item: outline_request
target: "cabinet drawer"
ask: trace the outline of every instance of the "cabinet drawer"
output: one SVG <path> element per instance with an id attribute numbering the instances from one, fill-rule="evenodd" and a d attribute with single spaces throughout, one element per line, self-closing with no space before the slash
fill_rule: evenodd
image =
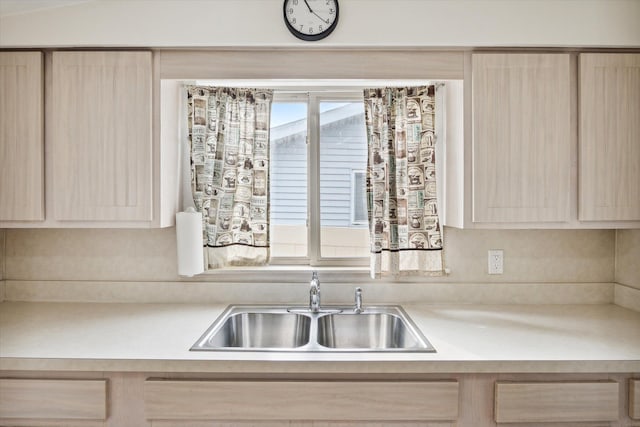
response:
<path id="1" fill-rule="evenodd" d="M 208 420 L 370 420 L 455 420 L 458 415 L 458 381 L 400 382 L 337 382 L 307 381 L 223 381 L 155 380 L 145 381 L 144 394 L 146 419 L 185 420 L 193 419 Z"/>
<path id="2" fill-rule="evenodd" d="M 78 419 L 105 420 L 107 412 L 106 405 L 106 380 L 49 380 L 27 379 L 0 379 L 0 418 L 59 419 Z"/>
<path id="3" fill-rule="evenodd" d="M 629 385 L 629 416 L 633 419 L 640 419 L 640 380 L 632 379 Z"/>
<path id="4" fill-rule="evenodd" d="M 497 422 L 509 423 L 526 422 L 558 422 L 581 421 L 612 421 L 618 419 L 619 385 L 614 381 L 604 381 L 602 382 L 576 382 L 496 383 L 495 392 L 495 418 Z"/>

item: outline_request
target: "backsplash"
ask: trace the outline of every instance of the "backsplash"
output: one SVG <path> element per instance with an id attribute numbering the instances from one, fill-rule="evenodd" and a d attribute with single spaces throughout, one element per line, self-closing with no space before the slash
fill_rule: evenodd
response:
<path id="1" fill-rule="evenodd" d="M 4 258 L 5 240 L 5 230 L 0 228 L 0 302 L 4 301 L 5 291 L 5 284 L 3 279 L 4 277 L 4 262 L 5 256 Z"/>
<path id="2" fill-rule="evenodd" d="M 4 276 L 4 259 L 5 239 L 5 231 L 4 229 L 0 229 L 0 281 L 2 281 Z M 1 292 L 0 290 L 0 294 L 1 296 Z"/>
<path id="3" fill-rule="evenodd" d="M 629 229 L 627 230 L 617 230 L 616 241 L 616 255 L 615 278 L 616 282 L 633 288 L 640 289 L 640 229 Z"/>
<path id="4" fill-rule="evenodd" d="M 6 229 L 5 280 L 69 280 L 148 281 L 179 280 L 177 273 L 175 228 L 165 229 Z"/>
<path id="5" fill-rule="evenodd" d="M 464 230 L 445 228 L 445 264 L 452 271 L 448 277 L 425 279 L 430 282 L 501 283 L 614 282 L 616 239 L 615 230 Z M 175 228 L 145 230 L 115 229 L 14 229 L 0 230 L 0 238 L 6 236 L 4 280 L 47 281 L 180 281 L 176 267 Z M 635 277 L 635 286 L 640 286 L 638 280 L 638 266 L 631 259 L 638 259 L 638 230 L 633 230 L 627 238 L 635 242 L 635 252 L 630 253 L 620 273 L 622 277 Z M 487 275 L 487 253 L 489 249 L 504 249 L 504 275 Z M 199 280 L 214 281 L 216 277 L 206 276 Z M 619 232 L 623 237 L 618 246 L 627 239 L 625 232 Z"/>
<path id="6" fill-rule="evenodd" d="M 633 310 L 640 311 L 640 262 L 640 229 L 629 229 L 627 230 L 617 230 L 616 237 L 615 280 L 616 284 L 614 290 L 614 303 Z"/>
<path id="7" fill-rule="evenodd" d="M 5 289 L 5 285 L 3 280 L 4 276 L 4 262 L 5 256 L 4 258 L 5 240 L 5 230 L 0 228 L 0 302 L 4 300 Z"/>

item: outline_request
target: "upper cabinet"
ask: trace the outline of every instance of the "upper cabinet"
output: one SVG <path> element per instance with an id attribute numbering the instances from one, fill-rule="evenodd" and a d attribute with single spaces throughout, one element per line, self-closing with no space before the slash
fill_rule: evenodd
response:
<path id="1" fill-rule="evenodd" d="M 52 130 L 51 139 L 53 182 L 53 214 L 56 221 L 151 221 L 153 192 L 152 179 L 153 160 L 152 149 L 152 52 L 53 52 Z"/>
<path id="2" fill-rule="evenodd" d="M 158 69 L 151 51 L 55 51 L 51 52 L 0 52 L 0 228 L 26 227 L 35 228 L 145 228 L 173 226 L 177 208 L 178 152 L 178 130 L 160 124 L 162 99 Z M 172 87 L 163 103 L 176 115 L 179 87 Z"/>
<path id="3" fill-rule="evenodd" d="M 39 52 L 0 52 L 0 221 L 44 221 L 44 157 L 43 134 L 43 55 Z"/>
<path id="4" fill-rule="evenodd" d="M 578 216 L 581 221 L 640 221 L 640 54 L 602 53 L 580 54 L 579 68 L 580 104 L 579 135 L 579 205 Z"/>
<path id="5" fill-rule="evenodd" d="M 444 156 L 446 183 L 444 206 L 444 224 L 452 227 L 467 228 L 640 228 L 640 54 L 606 53 L 488 53 L 469 53 L 465 60 L 464 92 L 447 90 L 447 127 L 452 116 L 460 128 L 460 113 L 451 115 L 449 110 L 464 111 L 464 136 L 446 127 L 447 143 Z"/>
<path id="6" fill-rule="evenodd" d="M 541 54 L 481 53 L 472 55 L 472 106 L 473 122 L 472 137 L 473 223 L 566 222 L 570 217 L 570 172 L 572 142 L 570 131 L 570 54 Z"/>

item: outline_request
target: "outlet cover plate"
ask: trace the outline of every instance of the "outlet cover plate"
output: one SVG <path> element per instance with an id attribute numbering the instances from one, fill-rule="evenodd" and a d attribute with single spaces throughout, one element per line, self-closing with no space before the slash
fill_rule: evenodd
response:
<path id="1" fill-rule="evenodd" d="M 503 250 L 488 250 L 488 274 L 503 274 Z"/>

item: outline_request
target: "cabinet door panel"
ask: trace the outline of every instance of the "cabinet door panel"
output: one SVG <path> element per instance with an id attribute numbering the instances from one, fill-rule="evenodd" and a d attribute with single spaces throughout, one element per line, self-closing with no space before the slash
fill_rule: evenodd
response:
<path id="1" fill-rule="evenodd" d="M 472 55 L 473 80 L 473 222 L 563 222 L 570 218 L 570 171 L 571 167 L 570 106 L 570 62 L 568 54 L 476 54 Z"/>
<path id="2" fill-rule="evenodd" d="M 580 132 L 579 155 L 579 219 L 584 221 L 607 220 L 640 220 L 640 54 L 580 54 Z"/>
<path id="3" fill-rule="evenodd" d="M 406 420 L 455 420 L 458 415 L 458 383 L 454 381 L 377 382 L 267 381 L 203 381 L 181 380 L 146 380 L 144 388 L 145 411 L 147 419 L 154 420 L 314 420 L 320 421 L 349 420 L 401 421 Z"/>
<path id="4" fill-rule="evenodd" d="M 516 423 L 531 422 L 529 423 L 592 421 L 614 421 L 618 420 L 619 394 L 619 384 L 614 381 L 604 381 L 602 382 L 550 382 L 528 383 L 511 383 L 497 382 L 495 390 L 495 418 L 498 423 Z"/>
<path id="5" fill-rule="evenodd" d="M 151 52 L 54 52 L 53 57 L 53 161 L 54 215 L 56 220 L 115 221 L 140 221 L 151 220 L 152 184 L 151 180 L 152 162 L 151 127 L 152 119 Z"/>
<path id="6" fill-rule="evenodd" d="M 629 383 L 629 416 L 634 419 L 640 419 L 640 380 L 632 379 Z"/>
<path id="7" fill-rule="evenodd" d="M 0 221 L 31 221 L 44 219 L 43 106 L 43 58 L 41 52 L 0 52 Z"/>
<path id="8" fill-rule="evenodd" d="M 106 380 L 66 380 L 12 379 L 0 379 L 0 418 L 58 419 L 84 419 L 103 420 L 107 419 L 106 388 Z"/>

